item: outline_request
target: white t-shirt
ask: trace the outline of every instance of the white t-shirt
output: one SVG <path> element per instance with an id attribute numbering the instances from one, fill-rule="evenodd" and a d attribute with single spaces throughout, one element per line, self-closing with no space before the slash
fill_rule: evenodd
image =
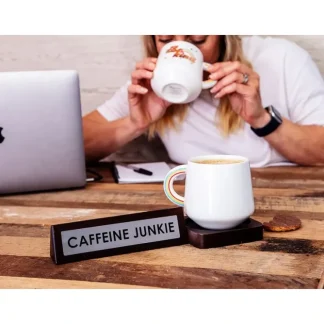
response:
<path id="1" fill-rule="evenodd" d="M 297 124 L 306 125 L 314 124 L 319 125 L 324 125 L 324 81 L 316 65 L 306 51 L 290 41 L 277 38 L 252 36 L 250 37 L 243 37 L 242 41 L 244 54 L 260 77 L 260 89 L 263 108 L 271 104 L 286 118 Z M 290 162 L 273 149 L 266 140 L 255 135 L 251 130 L 249 125 L 245 124 L 243 129 L 225 139 L 215 124 L 216 112 L 218 101 L 211 97 L 209 90 L 205 90 L 195 101 L 190 104 L 188 114 L 179 131 L 171 129 L 166 130 L 161 139 L 165 146 L 171 159 L 176 163 L 185 164 L 190 158 L 201 155 L 216 154 L 229 154 L 245 156 L 250 160 L 251 167 L 261 167 L 273 165 L 282 165 Z M 112 98 L 97 109 L 107 120 L 112 121 L 127 116 L 129 112 L 127 93 L 128 82 L 116 92 Z"/>

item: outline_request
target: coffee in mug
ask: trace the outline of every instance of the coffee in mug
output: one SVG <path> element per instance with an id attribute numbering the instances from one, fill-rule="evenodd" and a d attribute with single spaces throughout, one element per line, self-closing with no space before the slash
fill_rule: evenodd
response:
<path id="1" fill-rule="evenodd" d="M 169 102 L 178 104 L 183 103 L 188 103 L 194 101 L 200 94 L 203 89 L 208 89 L 212 87 L 216 84 L 216 81 L 210 80 L 203 81 L 203 70 L 207 71 L 209 64 L 203 61 L 203 55 L 198 47 L 188 42 L 182 41 L 175 41 L 167 44 L 161 49 L 151 81 L 151 86 L 154 92 L 161 98 Z"/>
<path id="2" fill-rule="evenodd" d="M 168 199 L 175 204 L 183 207 L 187 216 L 200 226 L 207 229 L 220 230 L 233 228 L 244 222 L 253 214 L 255 206 L 252 185 L 250 166 L 248 159 L 240 156 L 223 155 L 199 156 L 188 161 L 188 164 L 178 166 L 169 171 L 164 181 L 164 191 Z M 176 193 L 173 186 L 176 176 L 186 174 L 185 187 L 185 193 L 184 197 Z"/>

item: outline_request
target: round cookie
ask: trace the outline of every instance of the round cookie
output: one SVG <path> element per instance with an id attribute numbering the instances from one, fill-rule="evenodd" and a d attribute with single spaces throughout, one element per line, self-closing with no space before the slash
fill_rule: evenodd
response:
<path id="1" fill-rule="evenodd" d="M 263 226 L 266 231 L 277 232 L 283 232 L 292 231 L 296 230 L 300 228 L 302 224 L 300 219 L 294 216 L 285 216 L 279 215 L 274 217 L 271 221 L 263 223 Z"/>

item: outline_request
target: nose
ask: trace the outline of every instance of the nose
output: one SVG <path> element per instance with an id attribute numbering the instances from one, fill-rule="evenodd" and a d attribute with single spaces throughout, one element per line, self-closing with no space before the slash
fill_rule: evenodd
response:
<path id="1" fill-rule="evenodd" d="M 185 41 L 186 40 L 186 36 L 184 35 L 175 35 L 174 38 L 175 41 Z"/>

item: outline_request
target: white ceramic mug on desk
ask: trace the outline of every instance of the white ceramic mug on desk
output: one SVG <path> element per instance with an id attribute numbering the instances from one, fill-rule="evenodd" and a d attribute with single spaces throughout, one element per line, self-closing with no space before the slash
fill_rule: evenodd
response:
<path id="1" fill-rule="evenodd" d="M 191 159 L 187 165 L 180 165 L 169 171 L 164 181 L 164 190 L 167 197 L 170 201 L 179 206 L 183 206 L 186 214 L 190 218 L 197 224 L 204 228 L 218 230 L 234 228 L 249 218 L 254 213 L 254 199 L 252 185 L 250 166 L 249 161 L 245 158 L 240 156 L 226 155 L 210 155 L 208 156 L 201 156 Z M 173 183 L 176 177 L 183 174 L 186 174 L 185 187 L 185 198 L 176 193 L 173 187 Z"/>
<path id="2" fill-rule="evenodd" d="M 203 61 L 203 55 L 199 48 L 189 42 L 181 41 L 175 41 L 167 44 L 161 49 L 153 75 L 151 82 L 151 86 L 154 92 L 161 98 L 171 103 L 188 103 L 194 101 L 199 95 L 203 89 L 208 89 L 212 87 L 216 84 L 216 81 L 210 80 L 203 81 L 203 71 L 207 71 L 209 64 Z"/>

